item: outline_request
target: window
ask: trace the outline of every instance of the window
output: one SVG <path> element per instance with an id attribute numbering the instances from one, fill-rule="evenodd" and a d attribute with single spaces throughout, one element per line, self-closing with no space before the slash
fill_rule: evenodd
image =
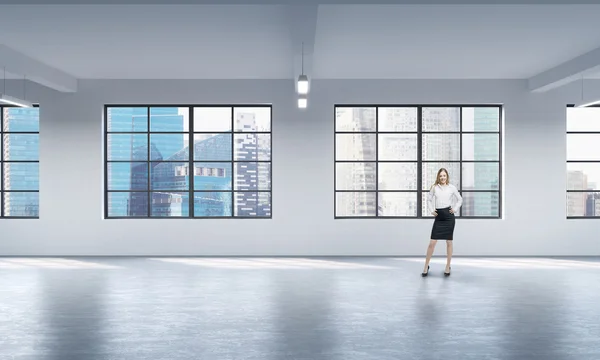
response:
<path id="1" fill-rule="evenodd" d="M 271 218 L 271 106 L 137 106 L 110 105 L 105 107 L 105 218 Z"/>
<path id="2" fill-rule="evenodd" d="M 429 105 L 425 106 L 344 106 L 335 106 L 335 218 L 417 218 L 432 217 L 427 210 L 427 196 L 439 168 L 443 167 L 448 170 L 451 182 L 460 190 L 464 204 L 457 215 L 464 218 L 501 218 L 501 106 L 496 105 L 456 106 Z"/>
<path id="3" fill-rule="evenodd" d="M 600 140 L 600 107 L 577 108 L 571 106 L 567 107 L 567 149 L 566 153 L 567 165 L 567 184 L 566 203 L 567 218 L 595 218 L 600 217 L 600 150 L 597 145 Z"/>
<path id="4" fill-rule="evenodd" d="M 0 123 L 2 139 L 1 144 L 1 165 L 0 169 L 1 187 L 1 218 L 39 218 L 39 108 L 35 107 L 31 108 L 0 106 Z"/>

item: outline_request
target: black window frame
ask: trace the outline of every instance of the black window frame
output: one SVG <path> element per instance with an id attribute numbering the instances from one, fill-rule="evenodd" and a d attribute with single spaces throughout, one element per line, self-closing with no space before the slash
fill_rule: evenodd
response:
<path id="1" fill-rule="evenodd" d="M 565 205 L 566 219 L 600 219 L 600 215 L 594 216 L 568 216 L 568 193 L 600 193 L 600 189 L 590 190 L 569 190 L 567 182 L 566 184 Z M 600 131 L 568 131 L 567 117 L 567 113 L 565 113 L 565 123 L 566 137 L 567 139 L 569 134 L 581 134 L 600 135 Z M 594 160 L 568 160 L 566 149 L 565 148 L 565 153 L 566 167 L 570 163 L 585 163 L 596 164 L 600 165 L 600 159 Z M 594 104 L 586 107 L 593 108 L 600 108 L 600 104 Z M 569 108 L 574 108 L 577 106 L 574 104 L 567 104 L 567 112 Z M 568 167 L 565 169 L 566 181 L 568 181 Z"/>
<path id="2" fill-rule="evenodd" d="M 40 209 L 39 198 L 40 190 L 38 185 L 38 190 L 4 190 L 4 172 L 5 170 L 4 165 L 7 163 L 37 163 L 39 168 L 40 160 L 38 151 L 38 160 L 10 160 L 6 161 L 4 158 L 4 134 L 27 134 L 38 135 L 38 141 L 40 136 L 39 121 L 39 115 L 38 118 L 38 131 L 12 132 L 10 131 L 4 132 L 4 108 L 20 108 L 19 106 L 6 104 L 0 104 L 0 165 L 1 169 L 0 174 L 0 219 L 39 219 L 39 207 Z M 6 216 L 5 214 L 4 201 L 5 203 L 4 194 L 8 192 L 21 193 L 38 193 L 38 216 Z M 39 109 L 39 104 L 33 104 L 33 107 Z M 38 183 L 39 185 L 39 170 L 38 172 Z"/>
<path id="3" fill-rule="evenodd" d="M 334 199 L 333 205 L 334 219 L 433 219 L 432 215 L 423 216 L 423 195 L 430 191 L 422 188 L 423 163 L 457 163 L 461 169 L 460 173 L 458 190 L 463 198 L 463 206 L 456 219 L 488 219 L 501 220 L 503 216 L 503 130 L 504 104 L 344 104 L 333 105 L 334 149 L 333 154 L 334 165 L 333 169 Z M 375 190 L 337 190 L 337 163 L 357 163 L 359 162 L 372 162 L 376 163 L 375 180 Z M 417 190 L 379 190 L 379 163 L 417 163 Z M 337 160 L 337 134 L 375 134 L 376 141 L 375 145 L 376 159 L 367 161 L 343 160 Z M 379 160 L 378 147 L 379 134 L 417 134 L 417 160 L 397 160 L 383 161 Z M 425 134 L 458 134 L 461 140 L 460 147 L 460 160 L 423 160 L 422 145 Z M 463 172 L 462 168 L 464 163 L 498 163 L 498 190 L 463 190 L 462 183 Z M 498 134 L 498 160 L 463 160 L 463 151 L 462 138 L 463 134 Z M 417 108 L 417 131 L 399 132 L 379 131 L 379 108 Z M 337 203 L 337 193 L 345 193 L 359 192 L 375 193 L 375 216 L 338 216 L 336 211 Z M 375 108 L 375 131 L 337 131 L 336 122 L 336 108 Z M 379 194 L 384 192 L 397 193 L 417 193 L 417 216 L 379 216 Z M 460 108 L 459 131 L 454 132 L 442 131 L 422 131 L 422 119 L 423 108 L 437 108 Z M 498 108 L 499 114 L 498 131 L 463 131 L 462 108 Z M 465 216 L 461 214 L 464 207 L 464 193 L 498 193 L 498 216 Z"/>
<path id="4" fill-rule="evenodd" d="M 104 162 L 104 219 L 110 219 L 246 219 L 272 219 L 273 213 L 273 113 L 272 104 L 104 104 L 104 142 L 103 146 Z M 134 191 L 148 194 L 148 216 L 109 216 L 109 193 L 132 192 L 131 190 L 108 190 L 108 163 L 131 163 L 131 160 L 108 160 L 108 134 L 139 134 L 148 136 L 148 150 L 150 154 L 150 135 L 155 134 L 187 134 L 189 138 L 189 152 L 187 161 L 169 161 L 161 160 L 161 162 L 168 162 L 179 163 L 186 162 L 188 166 L 189 189 L 180 191 L 172 190 L 163 191 L 189 193 L 189 216 L 152 216 L 151 211 L 152 192 L 161 192 L 161 190 L 151 189 L 151 158 L 149 153 L 147 160 L 134 162 L 147 163 L 148 173 L 147 190 L 143 191 L 139 190 Z M 194 163 L 231 163 L 231 173 L 232 182 L 230 190 L 194 190 L 194 183 L 195 170 Z M 193 152 L 194 134 L 231 134 L 231 143 L 232 151 L 231 160 L 194 160 Z M 269 183 L 269 190 L 241 190 L 235 188 L 235 163 L 266 163 L 270 164 Z M 125 132 L 119 131 L 109 132 L 108 127 L 108 108 L 146 108 L 147 131 Z M 235 160 L 235 134 L 268 134 L 270 138 L 269 160 Z M 189 112 L 188 121 L 188 132 L 151 131 L 151 118 L 150 113 L 152 108 L 188 108 Z M 194 216 L 195 194 L 203 192 L 222 192 L 231 194 L 231 216 Z M 194 131 L 194 108 L 231 108 L 231 131 Z M 235 216 L 235 194 L 240 192 L 255 193 L 268 193 L 270 200 L 270 212 L 268 216 Z M 268 108 L 270 115 L 269 131 L 235 131 L 235 108 Z"/>

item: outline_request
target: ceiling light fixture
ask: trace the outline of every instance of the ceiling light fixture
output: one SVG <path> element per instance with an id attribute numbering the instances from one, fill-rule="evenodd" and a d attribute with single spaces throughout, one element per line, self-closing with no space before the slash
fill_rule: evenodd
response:
<path id="1" fill-rule="evenodd" d="M 3 94 L 0 94 L 0 103 L 3 103 L 20 107 L 28 108 L 33 107 L 33 104 L 24 100 L 7 95 Z"/>
<path id="2" fill-rule="evenodd" d="M 308 94 L 309 88 L 309 83 L 308 78 L 304 73 L 304 45 L 302 41 L 302 47 L 301 68 L 301 74 L 298 78 L 297 84 L 297 88 L 298 94 L 304 95 Z"/>
<path id="3" fill-rule="evenodd" d="M 304 95 L 300 95 L 298 99 L 298 108 L 305 109 L 307 106 L 307 97 Z"/>
<path id="4" fill-rule="evenodd" d="M 23 99 L 20 99 L 6 94 L 6 69 L 4 66 L 4 86 L 2 94 L 0 94 L 0 103 L 5 103 L 5 104 L 28 108 L 33 107 L 33 104 L 25 100 L 25 92 L 26 80 L 24 76 L 24 80 L 23 89 L 24 94 Z"/>

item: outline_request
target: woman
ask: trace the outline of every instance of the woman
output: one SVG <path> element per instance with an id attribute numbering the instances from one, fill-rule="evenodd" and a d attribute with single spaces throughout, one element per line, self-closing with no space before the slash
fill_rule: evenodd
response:
<path id="1" fill-rule="evenodd" d="M 442 168 L 438 171 L 435 183 L 431 188 L 428 195 L 428 209 L 435 218 L 431 233 L 430 241 L 427 252 L 424 270 L 422 274 L 423 278 L 428 275 L 430 260 L 434 251 L 437 240 L 446 240 L 447 248 L 447 260 L 444 275 L 449 277 L 451 267 L 450 267 L 453 248 L 452 242 L 455 225 L 455 214 L 460 208 L 462 204 L 462 198 L 455 186 L 450 184 L 447 170 Z"/>

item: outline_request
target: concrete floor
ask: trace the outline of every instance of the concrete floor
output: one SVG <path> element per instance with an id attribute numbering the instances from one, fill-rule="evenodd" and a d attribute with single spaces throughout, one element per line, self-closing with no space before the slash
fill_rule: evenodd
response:
<path id="1" fill-rule="evenodd" d="M 434 258 L 429 278 L 421 278 L 422 258 L 23 258 L 0 258 L 0 359 L 28 360 L 163 359 L 350 360 L 405 359 L 410 360 L 557 359 L 600 360 L 600 259 L 455 258 L 451 277 L 443 278 L 443 258 Z"/>

